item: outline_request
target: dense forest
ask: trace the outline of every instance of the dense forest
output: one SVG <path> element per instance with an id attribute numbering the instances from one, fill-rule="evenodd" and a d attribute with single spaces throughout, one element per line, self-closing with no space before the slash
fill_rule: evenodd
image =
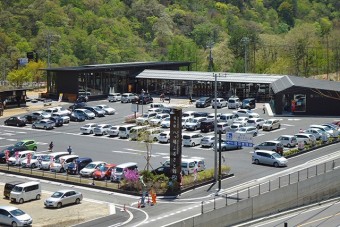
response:
<path id="1" fill-rule="evenodd" d="M 36 69 L 40 67 L 53 67 L 140 61 L 194 61 L 193 70 L 203 71 L 243 72 L 260 73 L 287 74 L 308 77 L 314 75 L 338 72 L 340 65 L 340 0 L 170 0 L 0 0 L 0 65 L 1 79 L 39 80 L 41 76 Z M 28 67 L 17 67 L 17 58 L 26 58 L 26 52 L 35 52 L 39 61 Z"/>

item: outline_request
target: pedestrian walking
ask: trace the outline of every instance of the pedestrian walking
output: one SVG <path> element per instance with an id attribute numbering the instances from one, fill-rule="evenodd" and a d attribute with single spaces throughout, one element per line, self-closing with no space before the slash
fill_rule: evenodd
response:
<path id="1" fill-rule="evenodd" d="M 267 113 L 266 112 L 266 109 L 264 104 L 263 106 L 263 114 Z"/>
<path id="2" fill-rule="evenodd" d="M 72 149 L 70 145 L 67 150 L 70 156 L 72 153 Z"/>
<path id="3" fill-rule="evenodd" d="M 189 100 L 189 104 L 192 104 L 193 103 L 192 96 L 190 94 Z"/>
<path id="4" fill-rule="evenodd" d="M 49 151 L 52 152 L 53 151 L 53 147 L 54 147 L 53 141 L 51 141 L 51 143 L 49 145 Z"/>

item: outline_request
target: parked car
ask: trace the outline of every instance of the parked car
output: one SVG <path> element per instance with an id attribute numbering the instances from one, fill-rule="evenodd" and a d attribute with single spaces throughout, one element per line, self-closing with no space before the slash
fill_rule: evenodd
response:
<path id="1" fill-rule="evenodd" d="M 194 118 L 201 117 L 206 117 L 207 118 L 209 114 L 210 113 L 204 112 L 195 112 L 194 114 Z"/>
<path id="2" fill-rule="evenodd" d="M 323 125 L 310 125 L 311 128 L 317 128 L 323 131 L 327 134 L 329 134 L 330 137 L 337 138 L 339 135 L 339 131 L 334 129 L 331 127 Z"/>
<path id="3" fill-rule="evenodd" d="M 28 162 L 28 158 L 24 159 L 21 163 L 21 166 L 24 168 L 31 168 L 33 169 L 39 167 L 41 160 L 42 162 L 42 157 L 46 154 L 41 153 L 37 154 L 36 152 L 31 158 Z"/>
<path id="4" fill-rule="evenodd" d="M 85 113 L 83 112 L 72 112 L 70 116 L 70 121 L 80 122 L 85 121 L 87 117 Z"/>
<path id="5" fill-rule="evenodd" d="M 113 115 L 117 112 L 116 111 L 114 108 L 110 107 L 107 105 L 102 104 L 100 105 L 95 106 L 103 110 L 104 110 L 106 115 Z"/>
<path id="6" fill-rule="evenodd" d="M 187 122 L 185 128 L 186 126 L 186 130 L 192 130 L 194 131 L 198 129 L 201 129 L 201 123 L 206 120 L 208 119 L 205 117 L 195 117 L 197 118 L 193 118 L 191 121 Z"/>
<path id="7" fill-rule="evenodd" d="M 161 121 L 160 126 L 163 128 L 170 128 L 170 117 L 167 117 L 165 118 Z"/>
<path id="8" fill-rule="evenodd" d="M 149 95 L 151 94 L 145 94 L 143 95 L 139 95 L 139 99 L 138 100 L 139 104 L 144 104 L 142 105 L 147 104 L 148 104 L 153 102 L 153 98 Z"/>
<path id="9" fill-rule="evenodd" d="M 110 180 L 112 172 L 116 166 L 115 164 L 107 164 L 103 166 L 100 166 L 102 167 L 96 169 L 93 174 L 93 179 L 98 180 Z"/>
<path id="10" fill-rule="evenodd" d="M 144 113 L 140 118 L 139 116 L 136 120 L 136 124 L 138 125 L 141 125 L 148 124 L 150 120 L 151 120 L 157 116 L 157 113 L 155 112 L 147 112 L 149 113 Z"/>
<path id="11" fill-rule="evenodd" d="M 240 109 L 236 111 L 233 111 L 233 115 L 234 114 L 236 118 L 241 117 L 255 118 L 259 118 L 259 114 L 255 113 L 251 110 L 245 109 Z"/>
<path id="12" fill-rule="evenodd" d="M 236 123 L 238 123 L 242 125 L 242 126 L 246 126 L 247 122 L 249 119 L 248 117 L 239 117 L 235 119 L 234 120 L 233 124 Z"/>
<path id="13" fill-rule="evenodd" d="M 25 146 L 10 146 L 8 147 L 7 147 L 0 151 L 0 163 L 5 163 L 7 162 L 6 157 L 6 152 L 8 152 L 8 158 L 13 156 L 14 155 L 16 151 L 24 151 L 29 149 Z"/>
<path id="14" fill-rule="evenodd" d="M 202 147 L 214 147 L 215 140 L 215 136 L 205 136 L 201 139 L 201 143 L 200 143 Z"/>
<path id="15" fill-rule="evenodd" d="M 44 118 L 42 119 L 47 119 L 52 116 L 51 115 L 50 113 L 47 113 L 43 111 L 34 111 L 36 112 L 32 112 L 32 116 L 33 115 L 37 117 Z"/>
<path id="16" fill-rule="evenodd" d="M 161 113 L 159 114 L 158 114 L 153 118 L 149 120 L 149 125 L 152 126 L 160 126 L 163 119 L 164 120 L 165 118 L 169 118 L 171 116 L 168 114 Z"/>
<path id="17" fill-rule="evenodd" d="M 57 110 L 56 114 L 57 113 L 63 116 L 67 116 L 71 114 L 71 113 L 72 112 L 67 109 L 61 106 L 57 106 L 53 108 Z"/>
<path id="18" fill-rule="evenodd" d="M 315 136 L 316 140 L 320 140 L 322 137 L 324 133 L 325 135 L 326 133 L 327 139 L 330 135 L 324 131 L 320 130 L 322 129 L 314 128 L 309 128 L 303 131 L 305 133 L 311 134 Z"/>
<path id="19" fill-rule="evenodd" d="M 62 119 L 63 123 L 64 124 L 68 124 L 70 121 L 70 117 L 67 115 L 63 115 L 58 112 L 57 113 L 53 113 L 52 116 L 53 117 L 58 117 Z"/>
<path id="20" fill-rule="evenodd" d="M 51 164 L 57 160 L 61 157 L 67 155 L 69 155 L 69 152 L 65 151 L 61 151 L 63 152 L 56 152 L 48 153 L 43 156 L 42 155 L 42 159 L 40 163 L 39 168 L 45 170 L 50 170 L 50 168 Z"/>
<path id="21" fill-rule="evenodd" d="M 253 152 L 252 157 L 252 163 L 259 164 L 265 164 L 270 165 L 276 167 L 283 166 L 287 166 L 288 162 L 288 160 L 277 153 L 273 151 L 261 150 L 257 150 Z"/>
<path id="22" fill-rule="evenodd" d="M 244 126 L 244 125 L 240 123 L 234 123 L 228 128 L 228 132 L 237 132 L 235 131 L 240 130 L 238 129 Z"/>
<path id="23" fill-rule="evenodd" d="M 68 166 L 67 173 L 73 175 L 78 174 L 80 170 L 81 170 L 86 166 L 93 161 L 91 158 L 87 157 L 80 157 L 82 158 L 77 158 L 74 162 L 69 164 Z"/>
<path id="24" fill-rule="evenodd" d="M 87 109 L 75 109 L 74 112 L 80 114 L 84 115 L 86 119 L 94 119 L 95 117 L 95 113 L 94 113 L 91 111 Z"/>
<path id="25" fill-rule="evenodd" d="M 26 159 L 28 155 L 31 155 L 31 157 L 36 153 L 33 151 L 27 150 L 23 150 L 25 151 L 18 151 L 17 155 L 17 157 L 15 152 L 7 161 L 7 164 L 10 165 L 21 165 L 21 162 Z"/>
<path id="26" fill-rule="evenodd" d="M 293 135 L 283 135 L 279 137 L 276 140 L 281 142 L 283 145 L 284 146 L 291 148 L 291 147 L 295 147 L 297 144 L 297 138 Z"/>
<path id="27" fill-rule="evenodd" d="M 234 150 L 241 149 L 242 147 L 242 146 L 232 143 L 228 141 L 221 141 L 221 147 L 219 141 L 217 144 L 217 149 L 220 151 L 225 151 Z"/>
<path id="28" fill-rule="evenodd" d="M 215 121 L 211 119 L 207 119 L 207 120 L 202 121 L 200 127 L 201 132 L 207 132 L 214 131 L 215 125 Z"/>
<path id="29" fill-rule="evenodd" d="M 219 118 L 219 122 L 225 122 L 229 124 L 227 125 L 231 125 L 234 121 L 236 118 L 234 115 L 235 114 L 227 113 L 223 113 L 225 114 L 221 114 L 221 116 Z"/>
<path id="30" fill-rule="evenodd" d="M 155 175 L 159 175 L 163 174 L 168 177 L 171 177 L 172 175 L 171 170 L 169 166 L 161 166 L 157 168 L 152 170 L 151 173 Z"/>
<path id="31" fill-rule="evenodd" d="M 26 140 L 22 140 L 14 144 L 15 147 L 23 147 L 23 149 L 31 150 L 36 151 L 37 149 L 37 144 L 35 140 L 27 139 Z"/>
<path id="32" fill-rule="evenodd" d="M 158 114 L 163 112 L 163 108 L 152 108 L 148 109 L 148 112 L 154 112 L 158 113 Z M 167 114 L 169 114 L 168 112 Z"/>
<path id="33" fill-rule="evenodd" d="M 273 140 L 269 140 L 271 141 L 266 141 L 259 144 L 255 146 L 254 145 L 254 150 L 265 150 L 274 151 L 281 154 L 283 153 L 283 144 L 279 141 Z"/>
<path id="34" fill-rule="evenodd" d="M 96 123 L 88 123 L 84 125 L 85 126 L 80 127 L 80 132 L 83 134 L 93 134 L 94 128 L 98 126 L 98 124 Z"/>
<path id="35" fill-rule="evenodd" d="M 38 128 L 39 129 L 45 129 L 45 130 L 49 129 L 53 129 L 55 127 L 55 123 L 52 121 L 48 119 L 43 119 L 41 120 L 40 120 L 36 122 L 35 121 L 32 125 L 33 130 L 34 129 Z"/>
<path id="36" fill-rule="evenodd" d="M 234 96 L 235 97 L 230 97 L 228 100 L 228 108 L 231 109 L 238 109 L 241 105 L 240 99 L 239 98 Z"/>
<path id="37" fill-rule="evenodd" d="M 41 116 L 37 116 L 32 114 L 26 114 L 28 115 L 24 115 L 22 118 L 25 120 L 26 124 L 31 124 L 36 121 L 43 119 Z"/>
<path id="38" fill-rule="evenodd" d="M 82 193 L 71 189 L 63 189 L 65 190 L 60 190 L 52 194 L 51 197 L 47 198 L 44 203 L 45 207 L 51 207 L 60 208 L 63 206 L 71 204 L 80 204 L 81 200 L 82 202 L 83 197 Z"/>
<path id="39" fill-rule="evenodd" d="M 211 104 L 212 99 L 209 97 L 202 97 L 197 100 L 196 101 L 196 108 L 203 107 L 203 108 L 206 107 L 210 106 Z"/>
<path id="40" fill-rule="evenodd" d="M 193 147 L 197 145 L 200 145 L 201 141 L 203 137 L 203 135 L 199 133 L 191 133 L 187 134 L 184 134 L 183 137 L 183 146 L 189 146 Z"/>
<path id="41" fill-rule="evenodd" d="M 118 136 L 119 134 L 119 127 L 121 126 L 117 125 L 116 126 L 112 126 L 107 130 L 107 134 L 110 136 L 115 137 L 113 136 Z"/>
<path id="42" fill-rule="evenodd" d="M 48 119 L 54 122 L 56 127 L 64 126 L 63 125 L 64 121 L 63 120 L 61 117 L 57 116 L 53 116 Z"/>
<path id="43" fill-rule="evenodd" d="M 241 108 L 244 109 L 254 109 L 256 105 L 256 99 L 254 98 L 247 98 L 242 101 L 242 105 Z"/>
<path id="44" fill-rule="evenodd" d="M 246 126 L 252 126 L 257 127 L 257 129 L 263 128 L 262 127 L 265 122 L 266 121 L 262 118 L 251 118 L 246 122 Z"/>
<path id="45" fill-rule="evenodd" d="M 228 131 L 229 127 L 228 123 L 224 122 L 221 122 L 217 123 L 217 132 L 226 133 Z"/>
<path id="46" fill-rule="evenodd" d="M 266 120 L 264 124 L 262 126 L 262 130 L 265 131 L 270 131 L 274 129 L 280 129 L 281 125 L 279 120 L 277 119 L 270 119 Z"/>
<path id="47" fill-rule="evenodd" d="M 209 115 L 208 113 L 207 119 L 214 120 L 215 120 L 215 113 L 210 113 Z M 223 114 L 219 113 L 216 113 L 216 119 L 218 123 L 220 120 L 220 116 Z"/>
<path id="48" fill-rule="evenodd" d="M 98 124 L 97 127 L 96 127 L 93 129 L 94 135 L 106 135 L 108 134 L 108 130 L 113 126 L 109 124 Z"/>
<path id="49" fill-rule="evenodd" d="M 80 176 L 85 177 L 92 177 L 93 174 L 95 170 L 101 166 L 104 166 L 108 163 L 101 161 L 95 161 L 90 163 L 86 166 L 79 172 Z"/>
<path id="50" fill-rule="evenodd" d="M 121 94 L 119 93 L 110 93 L 108 96 L 108 101 L 110 102 L 114 102 L 121 101 Z"/>
<path id="51" fill-rule="evenodd" d="M 165 130 L 158 128 L 149 128 L 151 129 L 147 129 L 145 132 L 145 134 L 146 140 L 150 142 L 150 141 L 154 141 L 154 142 L 158 141 L 158 140 L 160 133 L 161 133 Z"/>
<path id="52" fill-rule="evenodd" d="M 195 115 L 196 111 L 186 111 L 182 113 L 182 117 L 189 117 L 194 118 L 194 113 Z"/>
<path id="53" fill-rule="evenodd" d="M 0 206 L 0 223 L 1 225 L 12 226 L 31 226 L 33 222 L 33 220 L 31 216 L 20 209 L 17 208 L 13 206 Z"/>
<path id="54" fill-rule="evenodd" d="M 61 157 L 53 163 L 52 164 L 50 168 L 51 171 L 54 172 L 66 172 L 70 163 L 71 163 L 79 157 L 78 155 L 74 155 L 70 154 L 72 155 L 66 155 Z"/>
<path id="55" fill-rule="evenodd" d="M 254 136 L 254 137 L 258 135 L 258 131 L 257 127 L 251 126 L 245 126 L 240 128 L 234 133 L 242 134 L 246 134 Z"/>
<path id="56" fill-rule="evenodd" d="M 27 125 L 26 124 L 26 119 L 22 117 L 18 116 L 13 116 L 15 117 L 11 117 L 5 120 L 4 123 L 5 125 L 10 126 L 16 126 L 18 127 Z"/>
<path id="57" fill-rule="evenodd" d="M 305 133 L 299 133 L 294 135 L 297 139 L 297 142 L 298 144 L 301 140 L 305 145 L 312 145 L 316 144 L 316 139 L 314 135 Z"/>
<path id="58" fill-rule="evenodd" d="M 83 107 L 83 108 L 88 110 L 95 114 L 95 117 L 104 117 L 106 113 L 105 112 L 104 110 L 100 108 L 95 106 L 96 107 L 87 106 L 85 107 Z"/>
<path id="59" fill-rule="evenodd" d="M 165 131 L 161 133 L 160 134 L 158 138 L 158 141 L 161 143 L 169 143 L 170 141 L 170 131 Z"/>
<path id="60" fill-rule="evenodd" d="M 223 98 L 218 98 L 217 97 L 216 102 L 214 98 L 211 103 L 212 108 L 215 108 L 215 105 L 218 109 L 219 108 L 227 107 L 228 103 L 227 100 L 226 100 Z"/>
<path id="61" fill-rule="evenodd" d="M 68 107 L 70 108 L 67 108 L 71 111 L 74 111 L 76 109 L 80 109 L 86 106 L 87 106 L 86 102 L 80 102 L 76 103 Z"/>
<path id="62" fill-rule="evenodd" d="M 130 103 L 134 101 L 135 101 L 135 100 L 137 96 L 136 94 L 132 93 L 123 93 L 121 97 L 121 103 Z"/>

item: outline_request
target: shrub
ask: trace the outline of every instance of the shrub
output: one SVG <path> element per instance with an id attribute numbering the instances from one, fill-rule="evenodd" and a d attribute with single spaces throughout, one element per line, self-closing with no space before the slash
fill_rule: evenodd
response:
<path id="1" fill-rule="evenodd" d="M 136 117 L 135 114 L 132 114 L 125 117 L 125 123 L 135 123 L 136 120 L 135 119 L 143 115 L 140 113 L 136 113 Z"/>

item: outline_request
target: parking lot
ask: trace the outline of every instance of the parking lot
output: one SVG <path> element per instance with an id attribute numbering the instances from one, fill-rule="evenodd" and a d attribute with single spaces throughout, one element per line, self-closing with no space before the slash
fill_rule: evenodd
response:
<path id="1" fill-rule="evenodd" d="M 83 200 L 80 204 L 76 205 L 71 205 L 63 207 L 59 209 L 47 208 L 44 207 L 44 200 L 48 198 L 53 192 L 43 191 L 42 195 L 40 200 L 35 200 L 27 202 L 20 204 L 12 203 L 8 200 L 1 196 L 0 203 L 2 205 L 14 206 L 22 210 L 30 215 L 33 219 L 33 226 L 42 227 L 52 227 L 69 226 L 83 222 L 103 217 L 108 215 L 110 211 L 110 207 L 106 204 L 102 202 L 98 202 L 89 200 L 85 198 Z M 4 185 L 2 182 L 0 185 L 0 194 L 3 195 Z"/>

